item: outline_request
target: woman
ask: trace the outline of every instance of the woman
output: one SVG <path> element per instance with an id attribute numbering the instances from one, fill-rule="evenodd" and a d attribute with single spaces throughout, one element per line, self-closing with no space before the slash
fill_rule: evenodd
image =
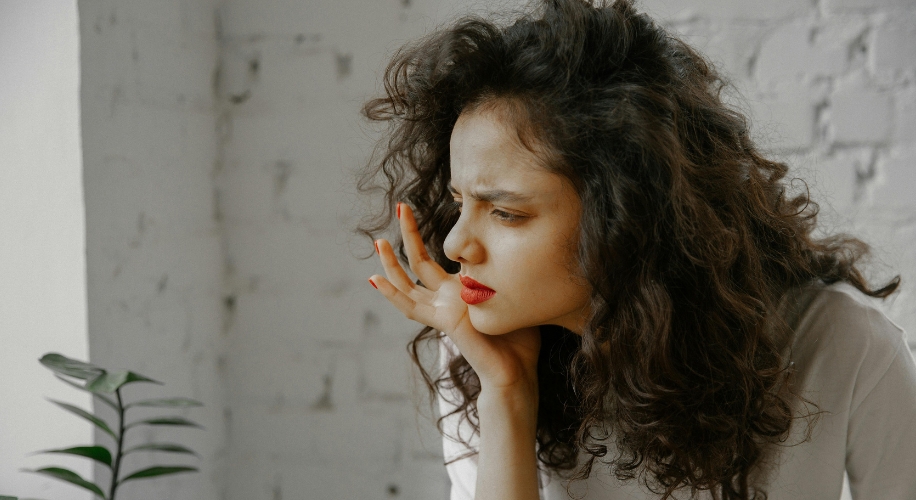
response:
<path id="1" fill-rule="evenodd" d="M 849 237 L 813 238 L 816 208 L 805 194 L 789 196 L 785 187 L 786 165 L 763 158 L 749 138 L 746 120 L 718 99 L 724 82 L 700 55 L 635 11 L 628 0 L 596 5 L 580 0 L 545 0 L 539 12 L 505 27 L 470 17 L 399 51 L 386 71 L 386 95 L 365 105 L 368 118 L 389 123 L 389 135 L 360 182 L 362 190 L 383 189 L 391 208 L 363 230 L 374 237 L 387 227 L 395 209 L 402 238 L 396 248 L 419 280 L 407 276 L 391 243 L 375 240 L 386 275 L 369 280 L 404 315 L 427 326 L 412 344 L 415 362 L 420 341 L 440 342 L 444 371 L 421 369 L 439 402 L 453 499 L 620 498 L 839 498 L 845 469 L 856 498 L 916 498 L 916 483 L 906 468 L 916 456 L 916 370 L 900 330 L 869 304 L 867 296 L 885 298 L 898 287 L 899 278 L 875 289 L 867 283 L 856 264 L 868 247 Z"/>

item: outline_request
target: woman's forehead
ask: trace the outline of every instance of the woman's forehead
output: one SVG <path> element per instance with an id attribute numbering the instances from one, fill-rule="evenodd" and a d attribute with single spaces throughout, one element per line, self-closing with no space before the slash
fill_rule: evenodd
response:
<path id="1" fill-rule="evenodd" d="M 521 144 L 513 127 L 500 117 L 500 113 L 486 109 L 462 114 L 452 131 L 450 146 L 450 163 L 452 184 L 457 190 L 479 188 L 513 190 L 510 186 L 516 186 L 515 190 L 536 188 L 545 183 L 552 184 L 556 182 L 555 175 L 545 168 L 538 156 Z"/>
<path id="2" fill-rule="evenodd" d="M 563 183 L 559 176 L 539 166 L 533 166 L 527 162 L 511 156 L 499 158 L 491 158 L 471 156 L 461 160 L 452 159 L 450 189 L 454 192 L 466 194 L 476 193 L 480 197 L 484 197 L 482 193 L 496 193 L 489 195 L 506 201 L 526 201 L 522 198 L 531 198 L 559 189 Z"/>

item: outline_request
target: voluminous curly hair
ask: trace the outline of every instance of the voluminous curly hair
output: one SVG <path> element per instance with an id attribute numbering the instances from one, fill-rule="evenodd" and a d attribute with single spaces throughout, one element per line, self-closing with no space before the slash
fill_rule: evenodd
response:
<path id="1" fill-rule="evenodd" d="M 777 312 L 787 292 L 812 283 L 848 282 L 869 296 L 886 297 L 897 288 L 899 277 L 879 289 L 871 288 L 855 265 L 868 246 L 847 236 L 813 238 L 817 208 L 806 195 L 790 195 L 786 188 L 787 165 L 764 158 L 752 142 L 745 117 L 721 102 L 724 81 L 700 54 L 635 10 L 630 1 L 543 0 L 538 8 L 507 26 L 478 17 L 465 17 L 398 51 L 385 72 L 385 95 L 367 103 L 363 111 L 370 120 L 388 122 L 389 130 L 360 179 L 361 191 L 383 190 L 388 206 L 360 228 L 372 238 L 389 227 L 397 201 L 411 204 L 430 255 L 450 273 L 460 268 L 443 254 L 443 241 L 458 217 L 449 190 L 449 139 L 459 114 L 482 105 L 495 106 L 517 129 L 521 140 L 544 157 L 545 167 L 570 179 L 583 206 L 578 235 L 578 264 L 591 285 L 593 313 L 581 337 L 556 327 L 543 327 L 539 368 L 538 458 L 546 467 L 587 478 L 596 460 L 607 463 L 620 480 L 639 478 L 665 499 L 685 487 L 692 495 L 704 490 L 721 499 L 765 498 L 753 477 L 768 445 L 785 441 L 798 414 L 786 347 L 792 331 Z M 410 350 L 431 390 L 461 394 L 456 413 L 477 428 L 476 399 L 481 386 L 471 366 L 459 355 L 441 375 L 419 364 L 418 346 L 425 341 L 441 341 L 441 335 L 427 327 L 413 340 Z M 406 263 L 402 242 L 396 243 Z"/>

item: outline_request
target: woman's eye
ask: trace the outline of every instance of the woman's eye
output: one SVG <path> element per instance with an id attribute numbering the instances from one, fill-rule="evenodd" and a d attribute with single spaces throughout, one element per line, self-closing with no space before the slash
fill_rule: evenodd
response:
<path id="1" fill-rule="evenodd" d="M 516 223 L 526 218 L 525 216 L 517 215 L 498 209 L 494 209 L 489 213 L 500 221 L 508 223 Z M 463 203 L 459 200 L 454 200 L 449 206 L 450 210 L 454 212 L 461 213 L 463 208 Z"/>
<path id="2" fill-rule="evenodd" d="M 498 219 L 502 221 L 512 223 L 517 222 L 525 217 L 514 214 L 509 213 L 498 209 L 494 209 L 491 213 L 493 215 Z"/>

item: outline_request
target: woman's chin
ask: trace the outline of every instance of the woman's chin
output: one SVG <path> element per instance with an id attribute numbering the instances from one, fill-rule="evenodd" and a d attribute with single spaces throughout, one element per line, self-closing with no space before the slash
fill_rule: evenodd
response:
<path id="1" fill-rule="evenodd" d="M 469 318 L 472 325 L 476 330 L 484 334 L 494 336 L 502 335 L 511 332 L 531 325 L 511 324 L 502 319 L 493 317 L 493 315 L 485 313 L 481 311 L 476 311 L 472 308 L 469 312 Z"/>

